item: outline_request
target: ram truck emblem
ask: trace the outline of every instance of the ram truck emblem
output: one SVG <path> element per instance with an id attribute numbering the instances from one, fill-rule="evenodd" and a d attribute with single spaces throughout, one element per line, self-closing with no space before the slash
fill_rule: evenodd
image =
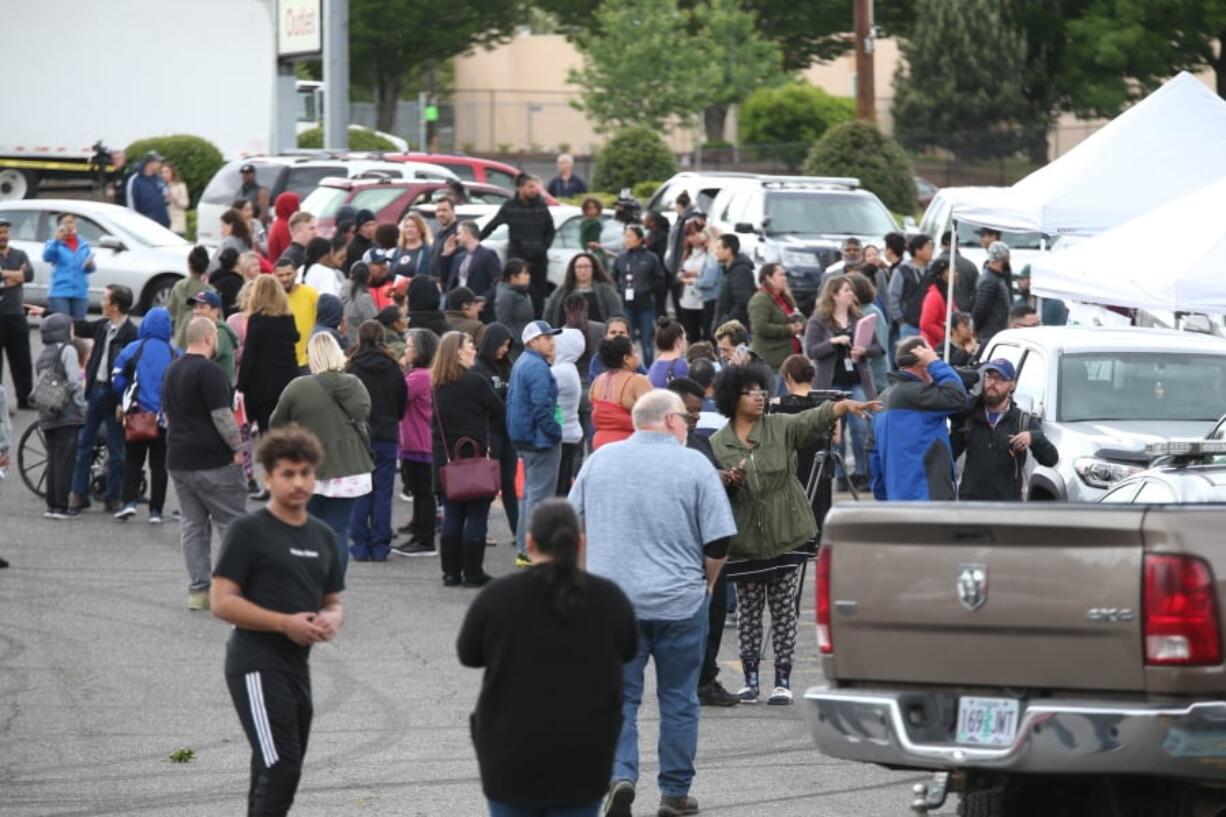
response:
<path id="1" fill-rule="evenodd" d="M 958 566 L 957 587 L 958 596 L 961 604 L 967 611 L 974 611 L 986 604 L 988 588 L 988 568 L 986 564 L 980 563 L 963 563 Z"/>

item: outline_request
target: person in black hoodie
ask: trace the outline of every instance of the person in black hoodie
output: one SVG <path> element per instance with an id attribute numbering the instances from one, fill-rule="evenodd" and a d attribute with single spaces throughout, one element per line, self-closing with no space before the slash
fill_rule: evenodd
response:
<path id="1" fill-rule="evenodd" d="M 665 290 L 666 275 L 663 266 L 656 255 L 646 248 L 644 231 L 639 225 L 629 224 L 624 231 L 626 250 L 615 258 L 612 276 L 617 286 L 636 340 L 641 344 L 643 363 L 649 368 L 653 360 L 654 342 L 654 328 L 657 315 L 657 293 Z"/>
<path id="2" fill-rule="evenodd" d="M 541 196 L 541 184 L 539 178 L 526 174 L 520 174 L 516 180 L 517 194 L 503 204 L 494 218 L 489 221 L 481 231 L 480 238 L 484 240 L 500 225 L 507 224 L 508 230 L 507 257 L 520 258 L 527 262 L 531 271 L 531 294 L 534 310 L 534 317 L 542 314 L 547 288 L 548 251 L 554 238 L 555 228 L 552 214 Z"/>
<path id="3" fill-rule="evenodd" d="M 408 396 L 403 372 L 384 344 L 384 328 L 378 321 L 367 321 L 359 329 L 359 343 L 346 370 L 362 381 L 371 397 L 370 436 L 375 465 L 372 477 L 372 491 L 358 498 L 354 505 L 350 527 L 351 553 L 356 561 L 385 561 L 390 551 L 392 534 L 391 519 L 395 477 L 398 459 L 398 426 L 407 406 Z"/>
<path id="4" fill-rule="evenodd" d="M 441 337 L 450 329 L 444 314 L 439 308 L 441 301 L 441 295 L 438 282 L 431 276 L 414 276 L 408 286 L 407 297 L 409 327 L 429 329 Z"/>
<path id="5" fill-rule="evenodd" d="M 472 370 L 485 378 L 499 398 L 505 403 L 512 365 L 511 351 L 513 340 L 512 332 L 505 325 L 495 322 L 486 326 L 482 334 L 476 361 Z M 511 531 L 517 530 L 519 513 L 518 498 L 514 487 L 518 460 L 516 452 L 503 430 L 491 433 L 491 456 L 499 460 L 501 470 L 502 502 Z"/>
<path id="6" fill-rule="evenodd" d="M 239 311 L 237 304 L 238 294 L 245 282 L 242 276 L 236 269 L 239 258 L 239 252 L 234 247 L 227 247 L 220 252 L 218 258 L 219 267 L 210 274 L 208 283 L 221 295 L 223 315 L 226 318 Z"/>
<path id="7" fill-rule="evenodd" d="M 724 275 L 717 301 L 715 325 L 718 326 L 735 319 L 745 326 L 749 326 L 748 303 L 758 289 L 755 279 L 752 260 L 740 251 L 739 238 L 733 234 L 720 235 L 713 252 L 715 258 L 724 268 Z"/>
<path id="8" fill-rule="evenodd" d="M 347 248 L 344 271 L 347 273 L 354 263 L 362 260 L 365 253 L 369 250 L 377 246 L 374 240 L 374 235 L 378 225 L 375 214 L 366 208 L 357 211 L 355 218 L 355 232 Z"/>

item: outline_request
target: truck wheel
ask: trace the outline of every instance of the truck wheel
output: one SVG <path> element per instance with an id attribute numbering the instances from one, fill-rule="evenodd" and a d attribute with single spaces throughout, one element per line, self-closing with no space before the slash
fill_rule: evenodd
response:
<path id="1" fill-rule="evenodd" d="M 182 276 L 167 273 L 156 277 L 147 284 L 140 300 L 140 310 L 143 315 L 155 307 L 167 305 L 171 291 L 176 283 Z"/>
<path id="2" fill-rule="evenodd" d="M 9 168 L 2 168 L 0 172 L 0 201 L 19 200 L 32 197 L 37 193 L 39 180 L 37 172 L 25 171 Z"/>

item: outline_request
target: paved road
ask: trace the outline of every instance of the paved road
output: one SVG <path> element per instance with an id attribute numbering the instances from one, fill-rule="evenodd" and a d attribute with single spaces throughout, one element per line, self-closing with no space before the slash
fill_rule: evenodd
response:
<path id="1" fill-rule="evenodd" d="M 73 522 L 42 519 L 42 505 L 12 472 L 0 485 L 0 553 L 13 563 L 0 577 L 0 812 L 8 816 L 213 815 L 242 813 L 250 754 L 230 703 L 221 671 L 226 627 L 208 615 L 186 611 L 186 577 L 173 521 L 152 527 L 143 515 L 125 525 L 96 510 Z M 473 591 L 442 588 L 437 559 L 394 559 L 384 564 L 351 563 L 348 576 L 346 625 L 338 642 L 315 649 L 312 659 L 316 708 L 313 735 L 294 815 L 478 816 L 485 813 L 466 722 L 479 690 L 480 674 L 457 665 L 453 639 Z M 911 784 L 919 777 L 829 760 L 814 750 L 798 707 L 758 707 L 703 711 L 695 793 L 705 814 L 732 817 L 903 817 Z M 659 710 L 646 702 L 642 715 L 644 758 L 636 815 L 654 814 L 658 800 L 653 753 Z M 812 581 L 808 582 L 794 682 L 799 691 L 821 680 L 812 629 Z M 496 575 L 511 572 L 512 550 L 504 544 L 488 551 L 487 567 Z M 736 683 L 734 633 L 728 630 L 723 653 L 726 684 Z M 196 752 L 190 764 L 172 764 L 167 755 L 183 747 Z M 510 538 L 502 515 L 497 511 L 493 529 L 504 543 Z M 396 524 L 405 522 L 410 505 L 396 501 Z M 16 418 L 18 434 L 33 418 L 25 411 Z"/>

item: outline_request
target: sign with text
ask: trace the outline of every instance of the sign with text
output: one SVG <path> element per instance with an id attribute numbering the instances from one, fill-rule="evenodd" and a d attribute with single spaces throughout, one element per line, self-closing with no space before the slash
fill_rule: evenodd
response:
<path id="1" fill-rule="evenodd" d="M 318 55 L 322 53 L 322 28 L 323 0 L 277 0 L 277 53 L 280 58 Z"/>

